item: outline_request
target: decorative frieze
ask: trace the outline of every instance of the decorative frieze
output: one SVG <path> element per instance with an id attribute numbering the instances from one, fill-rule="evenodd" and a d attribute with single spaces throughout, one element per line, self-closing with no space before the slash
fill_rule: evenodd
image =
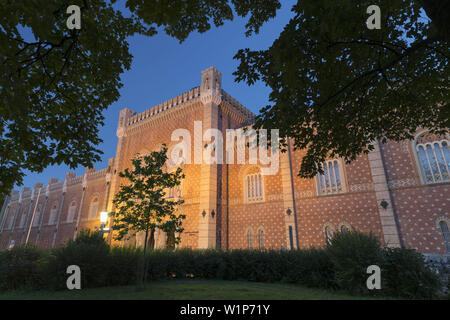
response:
<path id="1" fill-rule="evenodd" d="M 394 180 L 390 180 L 388 183 L 390 189 L 394 189 L 398 188 L 415 186 L 418 185 L 416 180 L 413 178 L 406 178 L 404 179 Z"/>

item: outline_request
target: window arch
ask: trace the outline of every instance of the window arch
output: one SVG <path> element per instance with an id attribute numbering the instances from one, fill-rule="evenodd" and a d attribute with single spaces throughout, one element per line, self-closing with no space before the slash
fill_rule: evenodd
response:
<path id="1" fill-rule="evenodd" d="M 450 253 L 450 234 L 449 227 L 447 221 L 442 220 L 439 222 L 439 226 L 444 243 L 445 247 L 447 253 Z"/>
<path id="2" fill-rule="evenodd" d="M 422 179 L 424 183 L 437 183 L 446 181 L 450 181 L 450 159 L 449 140 L 447 136 L 432 134 L 428 132 L 423 132 L 415 139 L 415 146 L 416 158 L 419 166 Z"/>
<path id="3" fill-rule="evenodd" d="M 70 223 L 71 222 L 73 222 L 76 210 L 76 202 L 74 201 L 72 201 L 70 205 L 68 210 L 67 219 L 66 221 Z"/>
<path id="4" fill-rule="evenodd" d="M 252 170 L 246 174 L 244 178 L 245 197 L 247 203 L 262 202 L 264 201 L 264 180 L 259 168 L 256 170 Z"/>
<path id="5" fill-rule="evenodd" d="M 39 225 L 41 217 L 41 209 L 39 206 L 36 210 L 35 216 L 33 221 L 33 225 L 31 226 L 35 227 Z"/>
<path id="6" fill-rule="evenodd" d="M 334 230 L 336 230 L 334 226 L 330 223 L 328 223 L 324 225 L 323 230 L 325 239 L 325 243 L 328 244 L 329 244 L 333 236 Z"/>
<path id="7" fill-rule="evenodd" d="M 54 204 L 51 209 L 49 218 L 48 223 L 50 225 L 52 225 L 56 223 L 57 206 L 57 204 Z"/>
<path id="8" fill-rule="evenodd" d="M 247 236 L 248 248 L 251 249 L 253 248 L 253 244 L 252 231 L 253 230 L 249 229 L 247 231 Z"/>
<path id="9" fill-rule="evenodd" d="M 11 213 L 8 218 L 7 229 L 11 229 L 13 228 L 14 220 L 14 215 L 15 214 Z"/>
<path id="10" fill-rule="evenodd" d="M 91 203 L 89 211 L 89 219 L 96 219 L 98 211 L 98 197 L 94 197 Z"/>
<path id="11" fill-rule="evenodd" d="M 330 227 L 326 226 L 328 227 L 325 227 L 325 233 L 326 243 L 329 244 L 331 240 L 332 235 L 332 231 L 331 231 Z"/>
<path id="12" fill-rule="evenodd" d="M 259 229 L 258 233 L 259 249 L 262 250 L 264 249 L 264 231 L 263 229 Z"/>
<path id="13" fill-rule="evenodd" d="M 352 230 L 352 228 L 350 224 L 344 221 L 340 223 L 339 230 L 341 233 L 348 232 Z"/>
<path id="14" fill-rule="evenodd" d="M 317 176 L 318 194 L 321 195 L 336 194 L 341 193 L 346 191 L 344 177 L 343 167 L 341 159 L 333 159 L 326 161 L 322 164 L 323 174 L 318 174 Z"/>
<path id="15" fill-rule="evenodd" d="M 26 215 L 25 212 L 21 214 L 20 222 L 19 224 L 19 228 L 23 228 L 25 224 Z"/>

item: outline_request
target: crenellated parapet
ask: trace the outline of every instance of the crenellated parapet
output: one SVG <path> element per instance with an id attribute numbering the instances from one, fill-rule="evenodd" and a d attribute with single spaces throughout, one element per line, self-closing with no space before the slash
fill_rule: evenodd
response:
<path id="1" fill-rule="evenodd" d="M 124 127 L 133 127 L 138 124 L 140 124 L 146 120 L 151 118 L 155 118 L 163 113 L 176 107 L 180 107 L 180 106 L 189 102 L 198 101 L 200 94 L 200 87 L 196 87 L 184 93 L 164 102 L 142 112 L 138 114 L 135 113 L 131 116 L 127 118 L 125 124 L 124 122 Z"/>
<path id="2" fill-rule="evenodd" d="M 243 117 L 247 119 L 247 122 L 253 122 L 255 118 L 255 114 L 245 107 L 237 100 L 224 90 L 222 90 L 222 94 L 223 100 L 227 102 L 236 110 L 240 113 L 241 113 Z"/>

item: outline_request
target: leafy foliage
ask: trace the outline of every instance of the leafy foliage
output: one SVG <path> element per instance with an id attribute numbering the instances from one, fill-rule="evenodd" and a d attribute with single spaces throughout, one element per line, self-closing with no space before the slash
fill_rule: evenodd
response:
<path id="1" fill-rule="evenodd" d="M 445 0 L 345 1 L 319 0 L 300 0 L 294 8 L 295 16 L 269 50 L 256 52 L 241 49 L 235 57 L 241 60 L 236 79 L 250 83 L 260 79 L 273 89 L 271 100 L 274 104 L 262 109 L 257 126 L 278 127 L 284 135 L 294 137 L 296 148 L 310 148 L 302 163 L 301 176 L 314 176 L 318 164 L 330 153 L 351 160 L 376 138 L 399 139 L 410 137 L 415 127 L 448 128 L 448 90 L 441 82 L 448 77 L 449 2 Z M 280 0 L 127 0 L 124 4 L 128 11 L 125 17 L 116 0 L 36 0 L 31 3 L 23 1 L 5 1 L 0 8 L 0 145 L 0 194 L 7 194 L 15 184 L 21 185 L 25 170 L 39 172 L 50 165 L 64 163 L 73 168 L 79 165 L 90 166 L 100 159 L 98 128 L 103 122 L 102 111 L 118 99 L 121 86 L 120 74 L 130 68 L 132 57 L 129 51 L 128 37 L 137 34 L 152 36 L 161 28 L 169 35 L 183 41 L 193 32 L 205 32 L 213 26 L 220 26 L 237 16 L 248 17 L 246 36 L 259 32 L 263 24 L 274 17 L 281 6 Z M 367 5 L 380 4 L 383 10 L 383 28 L 379 31 L 369 31 L 364 27 Z M 70 30 L 66 27 L 67 15 L 65 10 L 70 5 L 80 5 L 82 12 L 82 30 Z M 420 16 L 420 5 L 426 12 L 433 23 Z"/>
<path id="2" fill-rule="evenodd" d="M 378 238 L 372 234 L 366 234 L 353 230 L 342 232 L 335 232 L 326 249 L 333 264 L 333 268 L 336 273 L 336 280 L 338 287 L 342 288 L 353 294 L 369 294 L 370 292 L 365 284 L 368 276 L 366 272 L 368 266 L 373 265 L 381 266 L 383 259 L 383 253 Z M 370 293 L 374 293 L 378 290 L 375 290 Z M 394 277 L 399 275 L 395 274 Z"/>
<path id="3" fill-rule="evenodd" d="M 100 0 L 86 1 L 37 0 L 32 2 L 26 1 L 3 1 L 0 10 L 0 132 L 0 193 L 6 193 L 16 183 L 20 183 L 26 169 L 39 172 L 49 165 L 65 163 L 71 167 L 79 165 L 90 166 L 100 159 L 101 152 L 94 147 L 101 141 L 98 137 L 99 125 L 103 124 L 102 111 L 119 98 L 120 74 L 125 70 L 130 68 L 132 58 L 126 38 L 136 33 L 151 35 L 152 33 L 136 20 L 136 16 L 125 17 L 108 3 Z M 76 4 L 80 6 L 82 11 L 82 30 L 69 30 L 65 24 L 69 16 L 66 12 L 67 6 Z"/>
<path id="4" fill-rule="evenodd" d="M 26 246 L 22 247 L 18 247 L 0 252 L 0 290 L 12 290 L 37 288 L 43 284 L 43 271 L 50 254 L 44 250 L 43 250 L 33 246 Z"/>
<path id="5" fill-rule="evenodd" d="M 424 257 L 419 253 L 411 249 L 387 248 L 384 251 L 385 260 L 382 266 L 382 278 L 384 282 L 383 294 L 411 299 L 432 299 L 437 297 L 437 294 L 440 290 L 441 283 L 437 274 L 424 263 Z"/>
<path id="6" fill-rule="evenodd" d="M 167 172 L 165 166 L 167 159 L 167 148 L 164 144 L 160 151 L 152 151 L 150 155 L 136 156 L 132 161 L 133 170 L 126 169 L 118 174 L 122 178 L 126 178 L 127 185 L 122 185 L 119 191 L 115 196 L 113 202 L 117 209 L 112 213 L 113 221 L 112 229 L 116 231 L 116 239 L 120 240 L 130 233 L 154 231 L 158 228 L 165 232 L 170 232 L 174 233 L 183 231 L 182 222 L 186 215 L 176 213 L 177 207 L 183 203 L 183 200 L 167 199 L 166 194 L 168 189 L 179 186 L 184 176 L 181 168 L 177 168 L 174 172 Z"/>
<path id="7" fill-rule="evenodd" d="M 75 265 L 79 266 L 81 271 L 81 280 L 82 288 L 99 287 L 108 284 L 108 271 L 110 264 L 110 247 L 105 241 L 101 233 L 97 231 L 82 230 L 75 240 L 70 239 L 64 247 L 53 250 L 51 259 L 45 271 L 45 278 L 46 286 L 55 289 L 66 289 L 66 281 L 68 276 L 66 272 L 68 266 Z"/>
<path id="8" fill-rule="evenodd" d="M 233 250 L 229 251 L 180 249 L 174 250 L 153 250 L 145 257 L 148 267 L 146 272 L 148 280 L 197 278 L 206 279 L 242 280 L 264 282 L 285 282 L 332 290 L 339 289 L 355 294 L 379 295 L 412 299 L 442 298 L 442 283 L 437 275 L 424 261 L 424 257 L 413 250 L 400 248 L 381 248 L 378 240 L 372 235 L 353 231 L 342 233 L 335 232 L 330 244 L 326 248 L 284 251 L 274 250 Z M 99 232 L 82 231 L 76 240 L 72 240 L 63 247 L 48 251 L 30 247 L 18 247 L 8 251 L 0 252 L 0 290 L 23 289 L 65 289 L 67 276 L 66 271 L 67 266 L 74 264 L 81 266 L 82 288 L 124 285 L 129 285 L 140 279 L 140 271 L 138 267 L 143 255 L 142 248 L 110 248 L 105 242 Z M 367 274 L 366 267 L 374 263 L 381 267 L 382 290 L 369 292 L 366 287 Z"/>
<path id="9" fill-rule="evenodd" d="M 449 126 L 449 110 L 450 92 L 447 83 L 450 77 L 449 60 L 450 54 L 449 43 L 444 40 L 434 24 L 422 14 L 419 2 L 403 0 L 382 0 L 372 1 L 348 0 L 344 1 L 322 0 L 312 1 L 300 0 L 292 9 L 295 15 L 269 49 L 260 51 L 240 50 L 234 57 L 241 62 L 235 74 L 237 81 L 246 81 L 249 85 L 260 79 L 271 88 L 270 100 L 272 104 L 263 108 L 255 123 L 257 128 L 279 128 L 281 137 L 293 137 L 295 149 L 308 149 L 302 160 L 299 176 L 312 177 L 323 170 L 320 165 L 328 157 L 339 156 L 348 161 L 354 160 L 359 153 L 372 151 L 374 141 L 411 139 L 418 127 L 426 127 L 436 132 L 445 132 Z M 381 9 L 381 30 L 370 30 L 366 27 L 367 9 L 371 5 L 378 5 Z"/>

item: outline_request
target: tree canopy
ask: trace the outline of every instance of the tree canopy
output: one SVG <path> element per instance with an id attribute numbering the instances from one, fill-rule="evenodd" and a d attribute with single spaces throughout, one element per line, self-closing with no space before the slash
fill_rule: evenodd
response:
<path id="1" fill-rule="evenodd" d="M 276 0 L 215 1 L 197 0 L 126 0 L 125 5 L 129 10 L 125 13 L 114 0 L 51 0 L 17 1 L 8 0 L 1 3 L 0 11 L 0 194 L 7 194 L 15 184 L 21 185 L 25 170 L 40 172 L 48 166 L 63 163 L 73 168 L 79 165 L 90 166 L 100 159 L 101 151 L 95 147 L 101 142 L 98 136 L 99 128 L 103 123 L 102 112 L 119 98 L 119 90 L 122 86 L 120 75 L 131 67 L 132 57 L 127 38 L 136 34 L 151 36 L 161 29 L 171 36 L 183 41 L 192 31 L 205 32 L 213 25 L 220 26 L 227 20 L 233 20 L 233 12 L 241 16 L 249 14 L 248 33 L 257 32 L 262 24 L 275 15 L 280 5 Z M 81 29 L 68 30 L 67 23 L 69 16 L 66 11 L 70 5 L 78 5 L 81 10 Z"/>
<path id="2" fill-rule="evenodd" d="M 317 164 L 329 155 L 338 155 L 350 160 L 377 139 L 409 139 L 415 127 L 420 126 L 436 129 L 448 127 L 448 78 L 450 4 L 445 0 L 341 0 L 300 0 L 293 8 L 295 15 L 269 49 L 255 52 L 245 48 L 237 53 L 240 64 L 235 74 L 238 81 L 246 81 L 250 84 L 262 79 L 272 90 L 270 100 L 272 104 L 263 108 L 256 126 L 277 127 L 282 134 L 293 137 L 297 148 L 309 148 L 302 164 L 301 175 L 312 176 L 316 172 Z M 25 170 L 39 172 L 50 165 L 64 163 L 73 168 L 79 165 L 90 166 L 100 159 L 98 129 L 103 123 L 102 111 L 118 99 L 121 86 L 120 74 L 129 69 L 132 61 L 127 38 L 136 34 L 151 36 L 161 30 L 183 42 L 191 32 L 203 32 L 232 20 L 235 15 L 248 18 L 246 35 L 257 33 L 265 22 L 275 17 L 281 5 L 279 0 L 130 0 L 124 2 L 126 14 L 115 0 L 50 0 L 16 1 L 2 1 L 0 12 L 0 194 L 9 192 L 14 184 L 21 184 Z M 365 29 L 366 10 L 369 5 L 380 5 L 383 20 L 379 31 Z M 69 30 L 66 26 L 68 5 L 78 5 L 82 11 L 81 29 Z M 424 9 L 429 19 L 420 12 Z"/>
<path id="3" fill-rule="evenodd" d="M 246 81 L 249 85 L 260 79 L 271 88 L 270 99 L 271 104 L 263 108 L 256 121 L 256 128 L 279 128 L 281 137 L 292 137 L 295 149 L 308 149 L 301 162 L 300 177 L 312 177 L 322 170 L 320 164 L 328 157 L 339 156 L 348 161 L 354 160 L 358 154 L 372 150 L 374 141 L 411 139 L 418 128 L 423 127 L 439 133 L 447 132 L 449 125 L 450 78 L 449 59 L 450 55 L 449 44 L 443 37 L 442 33 L 421 11 L 420 2 L 399 0 L 381 1 L 348 0 L 344 1 L 322 0 L 309 1 L 300 0 L 293 8 L 295 15 L 269 49 L 260 51 L 240 50 L 235 57 L 241 62 L 235 74 L 238 81 Z M 381 9 L 381 28 L 371 30 L 365 25 L 369 15 L 365 12 L 370 5 L 378 5 Z"/>

